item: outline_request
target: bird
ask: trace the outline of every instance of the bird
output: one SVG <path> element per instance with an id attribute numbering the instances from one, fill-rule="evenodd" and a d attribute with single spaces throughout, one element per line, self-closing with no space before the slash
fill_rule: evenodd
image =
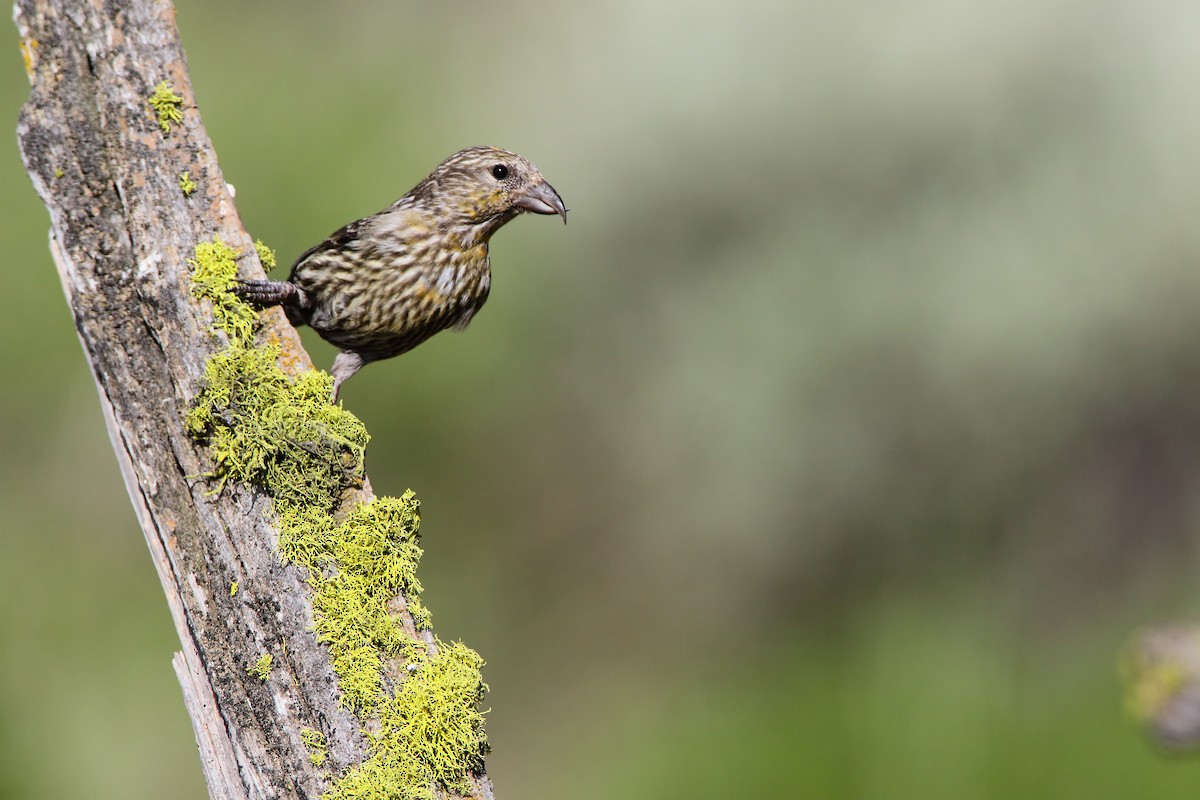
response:
<path id="1" fill-rule="evenodd" d="M 242 300 L 258 307 L 281 306 L 293 326 L 307 325 L 340 350 L 329 371 L 334 379 L 331 400 L 336 401 L 341 385 L 366 364 L 404 354 L 444 329 L 464 330 L 488 298 L 491 285 L 489 242 L 498 229 L 524 212 L 561 216 L 565 225 L 568 211 L 561 197 L 528 159 L 499 147 L 469 147 L 451 155 L 407 193 L 377 213 L 345 225 L 295 259 L 288 280 L 240 280 L 232 290 Z"/>

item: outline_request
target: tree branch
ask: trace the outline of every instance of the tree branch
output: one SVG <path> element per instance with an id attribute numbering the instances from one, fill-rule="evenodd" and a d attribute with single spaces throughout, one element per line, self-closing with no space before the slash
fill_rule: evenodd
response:
<path id="1" fill-rule="evenodd" d="M 337 775 L 369 758 L 372 742 L 364 733 L 364 719 L 339 705 L 339 683 L 327 648 L 315 642 L 310 573 L 282 563 L 275 551 L 270 498 L 265 492 L 233 487 L 213 497 L 203 475 L 213 468 L 208 455 L 185 431 L 184 419 L 200 391 L 206 363 L 223 342 L 212 334 L 210 312 L 190 296 L 187 263 L 198 243 L 218 238 L 240 251 L 243 277 L 264 276 L 250 238 L 244 231 L 195 105 L 171 4 L 163 0 L 129 0 L 83 3 L 66 0 L 18 0 L 14 11 L 33 91 L 21 114 L 18 129 L 22 159 L 51 216 L 50 247 L 96 385 L 114 451 L 160 578 L 183 648 L 174 658 L 212 798 L 314 798 L 329 790 Z M 295 333 L 277 309 L 263 313 L 262 337 L 279 343 L 285 372 L 294 375 L 312 366 Z M 182 99 L 162 122 L 148 99 L 162 80 Z M 319 765 L 304 740 L 303 729 L 318 730 L 328 744 L 326 763 Z M 467 776 L 471 795 L 491 799 L 491 784 L 482 772 Z M 395 617 L 415 636 L 408 598 L 400 596 Z M 251 673 L 256 662 L 263 655 L 273 656 L 267 680 Z M 434 655 L 438 644 L 427 631 L 420 638 Z M 180 186 L 184 172 L 196 187 L 186 194 Z M 428 786 L 439 797 L 447 794 L 433 779 Z M 346 502 L 370 497 L 369 486 Z"/>

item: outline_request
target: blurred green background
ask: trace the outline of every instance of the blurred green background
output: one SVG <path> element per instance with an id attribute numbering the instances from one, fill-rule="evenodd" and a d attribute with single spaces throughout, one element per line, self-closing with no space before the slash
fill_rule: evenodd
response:
<path id="1" fill-rule="evenodd" d="M 490 771 L 501 798 L 1195 798 L 1200 762 L 1160 756 L 1123 716 L 1116 664 L 1123 645 L 1140 625 L 1197 616 L 1200 514 L 1200 46 L 1200 5 L 1179 0 L 1014 0 L 1008 3 L 613 0 L 604 4 L 178 1 L 178 15 L 199 106 L 246 224 L 287 262 L 339 225 L 383 207 L 460 146 L 497 143 L 532 158 L 572 207 L 571 223 L 522 218 L 494 240 L 492 300 L 465 335 L 442 335 L 406 357 L 364 370 L 342 393 L 374 435 L 367 462 L 377 492 L 417 490 L 423 502 L 426 596 L 441 637 L 464 639 L 488 658 Z M 7 378 L 0 389 L 0 797 L 203 798 L 206 793 L 170 658 L 177 640 L 108 444 L 92 386 L 46 247 L 47 220 L 10 141 L 0 162 L 6 282 L 0 300 Z M 10 129 L 28 90 L 12 28 L 0 85 Z M 328 367 L 333 351 L 306 332 L 317 363 Z"/>

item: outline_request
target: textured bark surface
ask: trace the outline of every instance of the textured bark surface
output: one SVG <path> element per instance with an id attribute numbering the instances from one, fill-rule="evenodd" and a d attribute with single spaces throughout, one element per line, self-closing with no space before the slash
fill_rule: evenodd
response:
<path id="1" fill-rule="evenodd" d="M 195 105 L 171 4 L 163 0 L 17 0 L 15 15 L 33 91 L 18 121 L 20 148 L 28 171 L 51 216 L 50 246 L 97 388 L 114 449 L 163 586 L 183 646 L 175 661 L 212 798 L 316 797 L 329 786 L 325 775 L 361 760 L 366 752 L 358 719 L 337 706 L 336 680 L 324 648 L 313 641 L 309 593 L 298 570 L 281 565 L 273 549 L 275 533 L 263 518 L 269 502 L 262 496 L 234 488 L 212 497 L 200 475 L 211 467 L 204 451 L 185 434 L 183 420 L 208 356 L 223 345 L 211 333 L 207 310 L 189 297 L 187 261 L 197 243 L 216 236 L 243 251 L 243 277 L 263 277 L 252 243 L 242 226 Z M 282 342 L 285 370 L 312 366 L 294 331 L 277 309 L 264 313 L 266 333 Z M 182 120 L 164 134 L 147 99 L 163 79 L 183 98 Z M 303 726 L 320 730 L 329 742 L 329 762 L 320 770 L 312 766 L 298 733 Z M 266 652 L 274 656 L 269 680 L 260 680 L 247 671 Z M 188 197 L 181 191 L 178 178 L 186 170 L 199 187 Z M 486 776 L 479 776 L 479 795 L 490 798 Z"/>

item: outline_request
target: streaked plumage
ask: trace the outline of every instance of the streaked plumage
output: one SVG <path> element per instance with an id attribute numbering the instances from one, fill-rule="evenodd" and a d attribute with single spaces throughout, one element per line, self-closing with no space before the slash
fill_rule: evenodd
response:
<path id="1" fill-rule="evenodd" d="M 342 351 L 333 364 L 334 398 L 341 384 L 366 363 L 401 355 L 445 328 L 464 329 L 489 296 L 491 279 L 488 246 L 494 232 L 522 212 L 567 215 L 561 198 L 529 161 L 514 153 L 494 147 L 472 147 L 454 154 L 405 195 L 378 213 L 346 225 L 296 259 L 287 281 L 246 281 L 235 290 L 240 297 L 261 306 L 281 305 L 293 325 L 307 324 Z"/>

